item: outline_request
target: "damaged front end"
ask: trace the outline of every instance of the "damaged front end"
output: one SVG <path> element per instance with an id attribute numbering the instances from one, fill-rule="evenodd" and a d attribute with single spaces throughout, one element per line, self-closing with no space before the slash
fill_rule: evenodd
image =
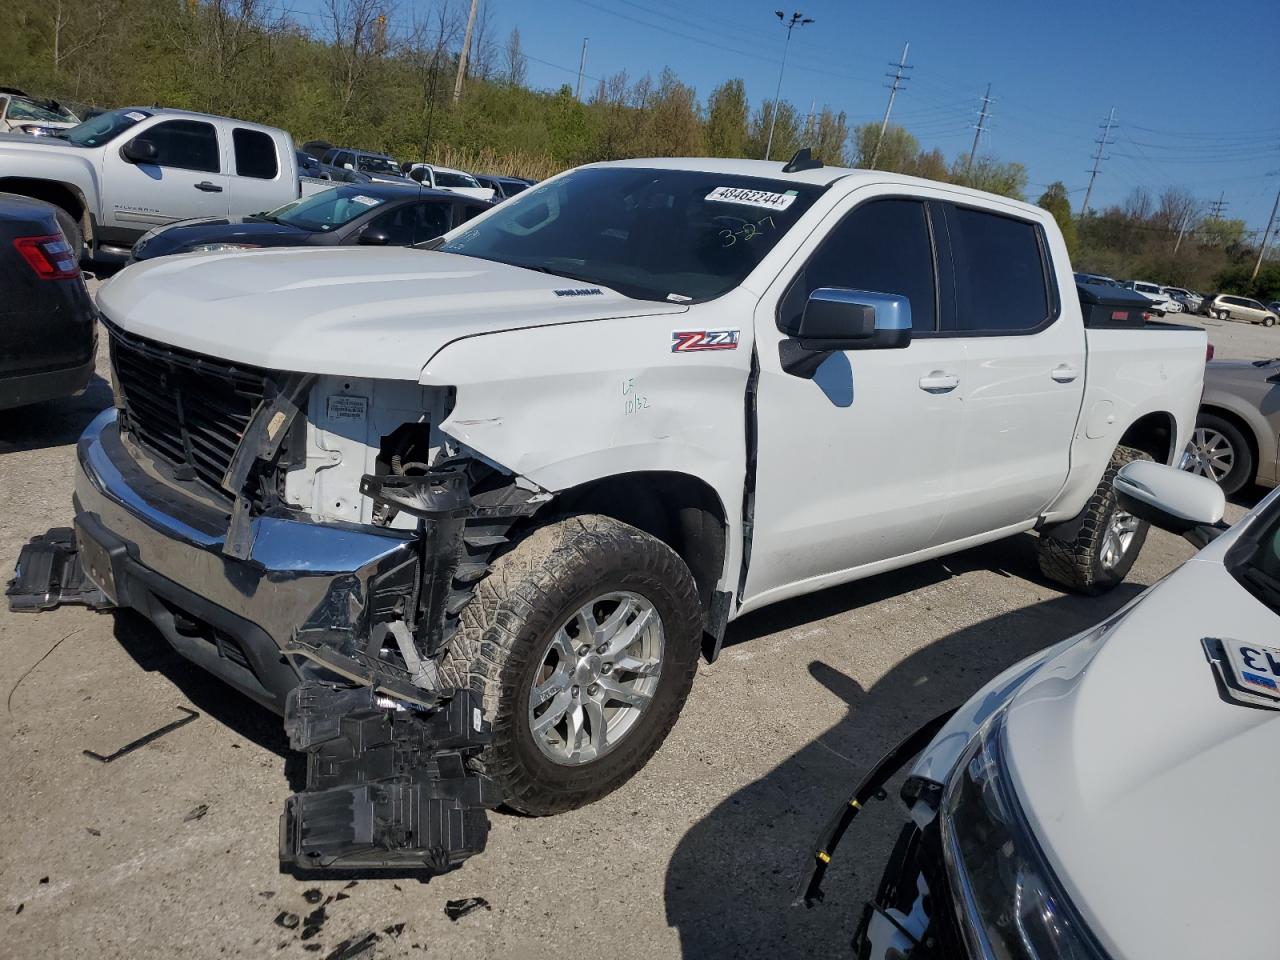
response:
<path id="1" fill-rule="evenodd" d="M 11 609 L 37 611 L 70 602 L 135 609 L 149 619 L 177 651 L 283 716 L 292 747 L 308 755 L 306 789 L 289 798 L 281 823 L 280 857 L 294 868 L 338 867 L 364 870 L 449 869 L 485 847 L 487 811 L 501 801 L 493 784 L 471 762 L 490 737 L 477 695 L 444 681 L 437 665 L 472 591 L 517 521 L 537 511 L 549 497 L 438 434 L 452 395 L 438 388 L 282 373 L 239 366 L 137 337 L 108 324 L 117 407 L 97 417 L 78 442 L 74 530 L 54 530 L 23 548 L 8 594 Z"/>

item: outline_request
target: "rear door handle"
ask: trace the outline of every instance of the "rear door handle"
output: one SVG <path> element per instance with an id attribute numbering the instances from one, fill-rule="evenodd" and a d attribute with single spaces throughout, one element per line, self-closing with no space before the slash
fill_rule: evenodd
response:
<path id="1" fill-rule="evenodd" d="M 1060 383 L 1069 383 L 1074 381 L 1078 376 L 1078 372 L 1076 368 L 1068 364 L 1063 363 L 1054 368 L 1051 372 L 1052 379 Z"/>
<path id="2" fill-rule="evenodd" d="M 930 393 L 937 394 L 947 393 L 956 388 L 960 382 L 960 378 L 956 375 L 947 373 L 938 369 L 920 378 L 919 383 L 920 388 Z"/>
<path id="3" fill-rule="evenodd" d="M 204 181 L 194 184 L 196 189 L 206 192 L 223 192 L 223 187 L 208 181 Z"/>

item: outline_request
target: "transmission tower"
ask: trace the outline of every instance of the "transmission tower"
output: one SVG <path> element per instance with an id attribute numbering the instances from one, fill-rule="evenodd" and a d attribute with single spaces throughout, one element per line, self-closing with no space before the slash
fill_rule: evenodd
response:
<path id="1" fill-rule="evenodd" d="M 1102 136 L 1095 141 L 1097 147 L 1093 160 L 1093 166 L 1090 172 L 1090 178 L 1081 209 L 1081 220 L 1087 213 L 1089 202 L 1101 161 L 1109 158 L 1104 155 L 1105 147 L 1113 142 L 1109 137 L 1111 130 L 1115 128 L 1115 107 L 1113 106 L 1106 121 L 1102 126 L 1103 130 Z"/>
<path id="2" fill-rule="evenodd" d="M 904 75 L 904 71 L 912 69 L 906 62 L 909 46 L 909 42 L 904 44 L 904 46 L 900 61 L 888 65 L 895 67 L 894 73 L 885 75 L 893 80 L 889 86 L 890 93 L 882 124 L 870 162 L 869 169 L 875 169 L 876 164 L 885 133 L 887 128 L 897 92 L 904 87 L 907 78 Z"/>

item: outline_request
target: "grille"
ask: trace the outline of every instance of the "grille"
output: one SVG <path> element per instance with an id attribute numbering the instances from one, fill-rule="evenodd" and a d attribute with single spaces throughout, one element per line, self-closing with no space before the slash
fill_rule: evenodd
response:
<path id="1" fill-rule="evenodd" d="M 265 372 L 163 345 L 109 326 L 111 359 L 118 394 L 123 403 L 124 426 L 138 442 L 174 467 L 178 479 L 197 479 L 226 498 L 221 482 L 244 432 L 267 391 L 268 378 Z"/>

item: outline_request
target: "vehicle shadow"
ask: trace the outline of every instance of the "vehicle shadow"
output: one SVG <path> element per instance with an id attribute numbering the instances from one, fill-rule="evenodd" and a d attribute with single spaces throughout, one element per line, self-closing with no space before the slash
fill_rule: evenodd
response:
<path id="1" fill-rule="evenodd" d="M 1142 591 L 1140 585 L 1124 584 L 1103 598 L 1061 596 L 963 628 L 905 659 L 867 689 L 835 667 L 817 658 L 808 665 L 813 681 L 848 707 L 845 717 L 763 777 L 732 794 L 685 834 L 668 864 L 664 891 L 668 923 L 679 932 L 684 957 L 706 958 L 845 955 L 864 902 L 874 891 L 893 841 L 903 822 L 896 803 L 871 805 L 848 834 L 826 878 L 826 902 L 812 910 L 791 906 L 802 870 L 808 865 L 817 835 L 871 765 L 890 748 L 929 719 L 963 702 L 1000 670 L 1105 618 Z M 929 564 L 777 605 L 730 628 L 735 642 L 864 605 L 946 577 L 942 564 Z M 984 565 L 985 551 L 977 550 L 947 559 L 947 566 Z M 888 793 L 896 799 L 896 779 Z M 1008 559 L 1008 542 L 1000 552 Z"/>
<path id="2" fill-rule="evenodd" d="M 12 409 L 0 410 L 0 454 L 14 452 L 46 449 L 75 443 L 85 428 L 99 412 L 113 404 L 113 398 L 110 384 L 96 373 L 84 392 L 78 396 L 57 399 Z"/>

